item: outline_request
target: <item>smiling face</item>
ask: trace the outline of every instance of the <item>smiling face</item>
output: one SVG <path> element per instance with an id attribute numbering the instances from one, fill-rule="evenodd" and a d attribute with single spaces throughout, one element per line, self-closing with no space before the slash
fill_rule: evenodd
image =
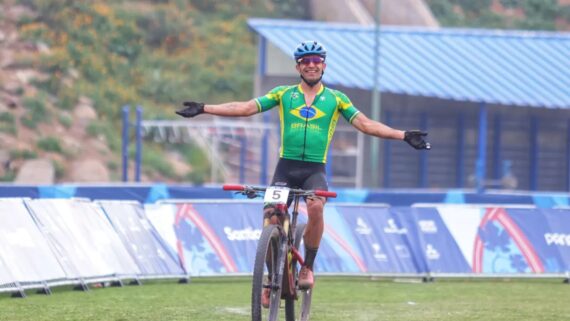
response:
<path id="1" fill-rule="evenodd" d="M 317 55 L 308 55 L 310 56 L 305 56 L 299 59 L 297 62 L 296 68 L 305 82 L 310 83 L 315 83 L 319 81 L 326 67 L 326 63 L 325 63 L 323 58 Z"/>

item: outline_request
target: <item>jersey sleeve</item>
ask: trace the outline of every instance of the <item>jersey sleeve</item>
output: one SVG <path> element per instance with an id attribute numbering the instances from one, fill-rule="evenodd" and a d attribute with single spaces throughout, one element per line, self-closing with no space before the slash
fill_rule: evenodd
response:
<path id="1" fill-rule="evenodd" d="M 352 123 L 352 122 L 356 116 L 356 115 L 361 112 L 354 106 L 350 100 L 344 93 L 337 91 L 335 92 L 337 99 L 337 107 L 344 118 L 350 123 Z"/>
<path id="2" fill-rule="evenodd" d="M 258 112 L 264 112 L 278 105 L 279 105 L 282 96 L 287 87 L 288 86 L 278 86 L 273 89 L 266 94 L 255 99 L 256 104 L 258 108 Z"/>

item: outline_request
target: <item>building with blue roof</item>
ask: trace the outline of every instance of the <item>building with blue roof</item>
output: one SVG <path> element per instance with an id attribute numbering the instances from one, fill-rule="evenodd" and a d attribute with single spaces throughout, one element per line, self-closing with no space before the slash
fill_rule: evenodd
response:
<path id="1" fill-rule="evenodd" d="M 299 82 L 291 52 L 303 40 L 314 39 L 325 44 L 328 50 L 326 71 L 323 80 L 326 85 L 344 91 L 357 107 L 369 116 L 375 74 L 381 93 L 381 120 L 393 127 L 405 129 L 420 128 L 428 131 L 433 148 L 429 153 L 420 153 L 397 141 L 381 141 L 380 163 L 372 165 L 366 156 L 371 138 L 354 138 L 348 143 L 342 140 L 344 133 L 341 125 L 351 127 L 347 123 L 339 124 L 342 145 L 359 146 L 355 157 L 351 160 L 334 145 L 330 171 L 354 171 L 347 176 L 362 177 L 363 185 L 396 188 L 463 188 L 476 186 L 478 181 L 488 187 L 506 187 L 527 190 L 570 190 L 570 33 L 457 29 L 429 29 L 413 27 L 382 27 L 379 36 L 379 69 L 375 72 L 375 28 L 369 26 L 303 21 L 264 19 L 249 19 L 248 24 L 259 37 L 258 72 L 256 76 L 256 94 L 261 95 L 277 85 Z M 380 166 L 380 177 L 372 178 L 366 175 L 372 166 Z"/>

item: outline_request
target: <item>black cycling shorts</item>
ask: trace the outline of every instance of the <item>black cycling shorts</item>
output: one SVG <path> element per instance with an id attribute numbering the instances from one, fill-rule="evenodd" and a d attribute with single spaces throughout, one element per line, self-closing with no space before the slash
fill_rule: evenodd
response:
<path id="1" fill-rule="evenodd" d="M 291 188 L 299 188 L 307 190 L 328 190 L 328 186 L 326 178 L 325 164 L 323 163 L 310 162 L 295 160 L 280 158 L 276 167 L 271 186 L 285 186 Z"/>

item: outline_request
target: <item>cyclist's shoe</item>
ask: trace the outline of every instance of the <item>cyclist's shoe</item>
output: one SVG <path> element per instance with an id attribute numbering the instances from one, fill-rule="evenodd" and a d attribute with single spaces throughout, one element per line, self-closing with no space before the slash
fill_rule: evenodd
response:
<path id="1" fill-rule="evenodd" d="M 270 304 L 270 300 L 271 290 L 270 288 L 264 288 L 262 292 L 261 303 L 263 307 L 264 308 L 268 309 Z"/>
<path id="2" fill-rule="evenodd" d="M 300 271 L 299 274 L 298 285 L 300 290 L 307 290 L 313 288 L 314 282 L 313 271 L 307 267 L 303 266 Z"/>

